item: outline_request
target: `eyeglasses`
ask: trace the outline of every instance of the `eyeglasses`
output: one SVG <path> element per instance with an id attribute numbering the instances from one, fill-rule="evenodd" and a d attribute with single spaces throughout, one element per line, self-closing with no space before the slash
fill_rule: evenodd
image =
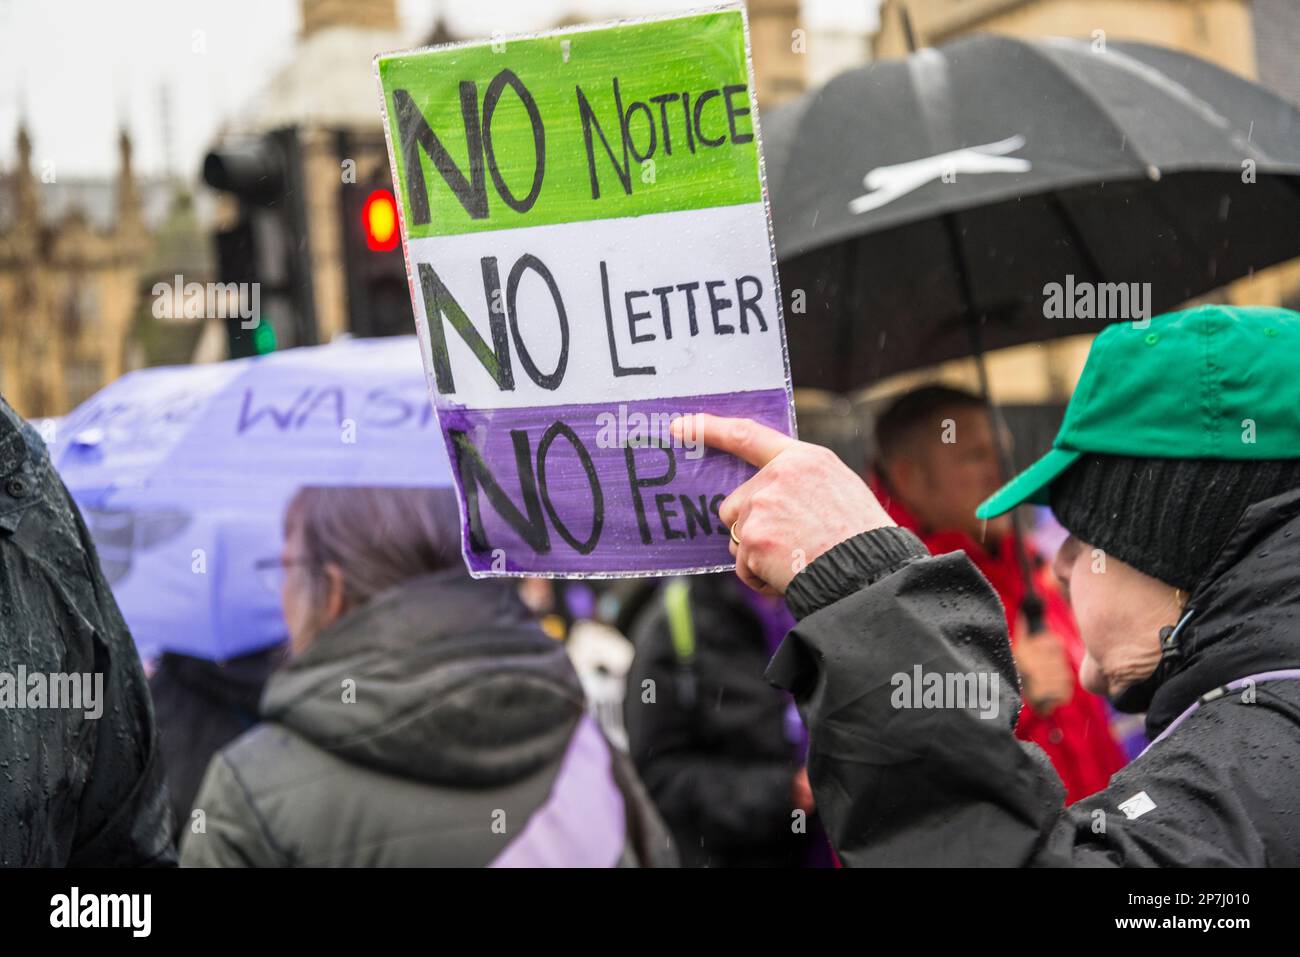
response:
<path id="1" fill-rule="evenodd" d="M 294 567 L 314 567 L 317 563 L 302 559 L 286 559 L 277 556 L 260 559 L 254 563 L 254 568 L 262 585 L 274 595 L 279 596 L 283 588 L 288 569 Z"/>

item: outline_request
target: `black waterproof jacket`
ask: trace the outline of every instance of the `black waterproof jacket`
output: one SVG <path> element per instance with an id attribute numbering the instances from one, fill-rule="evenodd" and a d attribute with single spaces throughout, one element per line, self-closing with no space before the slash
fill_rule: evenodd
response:
<path id="1" fill-rule="evenodd" d="M 0 866 L 127 866 L 172 864 L 171 822 L 149 692 L 136 649 L 100 568 L 96 552 L 80 514 L 51 465 L 40 437 L 0 398 Z"/>
<path id="2" fill-rule="evenodd" d="M 283 644 L 221 662 L 216 662 L 168 652 L 162 654 L 148 682 L 153 699 L 170 797 L 178 833 L 190 824 L 193 802 L 211 759 L 217 752 L 258 723 L 260 699 L 268 677 L 285 655 Z"/>
<path id="3" fill-rule="evenodd" d="M 893 527 L 866 533 L 835 547 L 794 578 L 786 602 L 800 620 L 769 666 L 769 678 L 793 690 L 811 731 L 810 781 L 827 831 L 845 866 L 904 865 L 1268 866 L 1300 864 L 1300 680 L 1261 679 L 1224 691 L 1235 679 L 1300 668 L 1300 489 L 1250 507 L 1188 603 L 1191 614 L 1162 662 L 1146 721 L 1152 737 L 1171 731 L 1113 777 L 1109 788 L 1064 809 L 1062 787 L 1040 750 L 1013 738 L 1019 698 L 1002 610 L 992 589 L 963 555 L 929 556 L 912 534 Z M 919 674 L 998 676 L 997 717 L 973 707 L 901 707 L 918 701 L 909 688 Z"/>
<path id="4" fill-rule="evenodd" d="M 738 593 L 744 587 L 732 575 L 706 575 L 684 579 L 694 641 L 689 659 L 675 647 L 664 593 L 647 604 L 631 633 L 637 652 L 629 673 L 624 715 L 632 758 L 651 795 L 673 833 L 684 867 L 742 866 L 795 867 L 805 864 L 815 821 L 796 831 L 792 820 L 793 780 L 799 766 L 786 722 L 790 697 L 771 687 L 762 676 L 770 653 L 761 622 Z"/>

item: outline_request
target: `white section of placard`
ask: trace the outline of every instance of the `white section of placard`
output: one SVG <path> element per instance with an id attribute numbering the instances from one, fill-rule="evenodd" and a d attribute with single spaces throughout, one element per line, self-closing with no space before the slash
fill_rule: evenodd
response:
<path id="1" fill-rule="evenodd" d="M 751 204 L 412 240 L 408 251 L 416 278 L 415 303 L 420 322 L 441 323 L 455 390 L 439 382 L 438 403 L 481 409 L 625 401 L 646 398 L 785 388 L 786 381 L 780 327 L 763 204 Z M 430 316 L 429 270 L 472 323 L 486 348 L 504 341 L 514 388 L 503 389 L 446 316 Z M 561 367 L 562 335 L 558 295 L 567 328 L 567 353 Z M 494 340 L 489 319 L 496 307 L 503 332 Z"/>

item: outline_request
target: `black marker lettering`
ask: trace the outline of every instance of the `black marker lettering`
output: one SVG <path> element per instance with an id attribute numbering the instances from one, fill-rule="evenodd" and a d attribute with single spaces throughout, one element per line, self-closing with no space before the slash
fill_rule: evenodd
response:
<path id="1" fill-rule="evenodd" d="M 696 153 L 690 107 L 690 99 L 689 92 L 684 91 L 681 95 L 683 104 L 688 145 L 691 153 Z"/>
<path id="2" fill-rule="evenodd" d="M 639 290 L 625 292 L 625 306 L 627 315 L 629 332 L 631 340 L 634 344 L 652 341 L 656 338 L 653 333 L 640 334 L 636 333 L 636 323 L 651 316 L 650 312 L 634 312 L 633 302 L 635 298 L 644 297 L 648 295 L 645 291 Z"/>
<path id="3" fill-rule="evenodd" d="M 691 539 L 695 538 L 697 525 L 704 535 L 712 534 L 712 529 L 708 516 L 707 495 L 701 494 L 699 498 L 699 506 L 697 511 L 694 501 L 686 495 L 682 495 L 680 499 L 686 522 L 688 535 Z"/>
<path id="4" fill-rule="evenodd" d="M 669 523 L 670 518 L 677 518 L 677 511 L 667 507 L 678 497 L 671 493 L 656 493 L 655 498 L 656 508 L 658 512 L 665 540 L 685 539 L 686 535 L 682 532 L 672 528 Z"/>
<path id="5" fill-rule="evenodd" d="M 576 86 L 576 90 L 588 161 L 592 199 L 600 198 L 599 178 L 597 174 L 592 129 L 593 125 L 598 136 L 626 194 L 631 196 L 632 188 L 627 138 L 625 132 L 621 137 L 623 156 L 621 166 L 597 119 L 595 112 L 590 105 L 580 86 Z M 616 109 L 619 119 L 621 130 L 623 113 L 618 79 L 614 77 L 613 86 Z"/>
<path id="6" fill-rule="evenodd" d="M 671 339 L 672 335 L 670 315 L 670 308 L 668 296 L 673 290 L 673 286 L 665 286 L 652 289 L 651 292 L 659 297 L 661 308 L 665 339 Z"/>
<path id="7" fill-rule="evenodd" d="M 688 282 L 676 286 L 676 290 L 685 292 L 687 301 L 688 313 L 688 321 L 691 337 L 698 335 L 698 329 L 694 291 L 699 288 L 699 282 Z"/>
<path id="8" fill-rule="evenodd" d="M 601 277 L 602 291 L 612 372 L 615 377 L 621 377 L 631 375 L 655 375 L 655 367 L 651 366 L 635 367 L 623 367 L 619 361 L 613 323 L 610 296 L 608 273 L 606 262 L 602 260 L 599 265 Z"/>
<path id="9" fill-rule="evenodd" d="M 540 193 L 544 173 L 545 159 L 545 145 L 544 128 L 536 102 L 517 75 L 509 69 L 503 69 L 494 77 L 485 94 L 483 108 L 483 145 L 486 152 L 489 171 L 498 194 L 515 211 L 525 213 L 531 209 Z M 535 160 L 533 181 L 529 192 L 522 201 L 517 199 L 501 175 L 496 160 L 492 141 L 491 130 L 492 116 L 506 84 L 510 86 L 518 96 L 528 114 L 532 132 Z"/>
<path id="10" fill-rule="evenodd" d="M 656 451 L 663 452 L 668 458 L 668 468 L 664 474 L 648 478 L 641 478 L 637 472 L 634 449 L 629 445 L 624 447 L 626 468 L 633 496 L 639 529 L 643 544 L 650 544 L 653 539 L 646 519 L 645 508 L 641 495 L 641 488 L 663 486 L 668 484 L 675 478 L 676 470 L 675 453 L 671 447 L 651 447 Z"/>
<path id="11" fill-rule="evenodd" d="M 763 289 L 761 280 L 750 274 L 737 278 L 736 283 L 740 328 L 743 333 L 749 333 L 747 316 L 751 309 L 757 319 L 761 331 L 767 331 L 767 325 L 758 304 Z M 755 286 L 756 290 L 752 296 L 745 296 L 745 286 L 749 282 Z"/>
<path id="12" fill-rule="evenodd" d="M 723 91 L 727 113 L 728 123 L 732 144 L 748 143 L 754 139 L 752 133 L 738 133 L 735 121 L 736 117 L 750 114 L 747 104 L 744 108 L 736 108 L 732 101 L 733 94 L 746 92 L 747 87 L 743 84 L 724 86 Z"/>
<path id="13" fill-rule="evenodd" d="M 723 145 L 726 141 L 725 135 L 714 138 L 707 137 L 702 130 L 701 121 L 702 110 L 707 102 L 721 94 L 715 89 L 703 92 L 697 99 L 693 110 L 695 137 L 704 145 L 714 147 Z"/>
<path id="14" fill-rule="evenodd" d="M 657 132 L 652 113 L 648 105 L 640 101 L 632 103 L 629 107 L 623 123 L 624 135 L 632 155 L 639 164 L 654 154 L 657 141 Z M 649 145 L 644 153 L 639 152 L 631 132 L 631 121 L 633 114 L 638 109 L 644 111 L 649 133 Z"/>
<path id="15" fill-rule="evenodd" d="M 465 432 L 449 429 L 456 458 L 456 464 L 464 492 L 470 529 L 470 544 L 473 551 L 483 553 L 491 549 L 482 520 L 478 493 L 480 482 L 489 501 L 499 516 L 538 554 L 548 554 L 551 548 L 534 477 L 527 435 L 523 430 L 511 430 L 517 470 L 527 518 L 516 506 L 492 475 L 486 463 Z"/>
<path id="16" fill-rule="evenodd" d="M 487 218 L 488 210 L 483 160 L 482 135 L 479 123 L 476 85 L 470 81 L 462 81 L 459 87 L 462 114 L 468 150 L 469 178 L 463 174 L 430 126 L 409 93 L 401 88 L 393 91 L 393 99 L 398 121 L 398 131 L 409 194 L 408 200 L 415 225 L 427 225 L 431 219 L 429 202 L 420 150 L 426 154 L 472 219 Z"/>
<path id="17" fill-rule="evenodd" d="M 506 304 L 511 330 L 519 356 L 529 377 L 540 387 L 549 390 L 556 390 L 562 382 L 567 365 L 569 342 L 569 331 L 566 312 L 556 283 L 548 268 L 536 257 L 530 254 L 523 254 L 515 264 L 509 275 L 506 296 Z M 525 269 L 534 271 L 545 283 L 555 304 L 560 335 L 560 350 L 555 370 L 548 375 L 543 375 L 533 361 L 520 334 L 518 321 L 517 304 L 518 287 Z"/>
<path id="18" fill-rule="evenodd" d="M 650 102 L 658 104 L 660 108 L 664 150 L 666 155 L 671 155 L 671 140 L 669 123 L 667 115 L 667 104 L 680 98 L 680 94 L 674 93 L 668 93 L 655 96 L 650 98 Z"/>
<path id="19" fill-rule="evenodd" d="M 438 391 L 444 394 L 456 391 L 449 359 L 442 319 L 449 321 L 502 391 L 512 391 L 514 387 L 505 319 L 500 310 L 492 311 L 492 294 L 500 288 L 495 257 L 485 257 L 480 261 L 485 291 L 489 306 L 489 322 L 494 346 L 489 347 L 432 267 L 426 263 L 419 263 L 418 272 L 428 321 L 432 358 Z"/>
<path id="20" fill-rule="evenodd" d="M 715 334 L 730 334 L 735 332 L 734 326 L 721 324 L 718 318 L 720 312 L 730 307 L 733 302 L 729 299 L 717 297 L 714 292 L 715 288 L 726 285 L 725 281 L 707 281 L 705 285 L 710 305 L 714 330 Z"/>
<path id="21" fill-rule="evenodd" d="M 604 505 L 603 492 L 590 454 L 572 428 L 557 420 L 544 433 L 537 450 L 537 473 L 543 504 L 552 524 L 564 540 L 580 554 L 586 555 L 593 551 L 599 539 L 604 520 Z M 573 535 L 558 514 L 552 502 L 547 481 L 546 464 L 549 451 L 554 440 L 561 436 L 566 439 L 577 455 L 592 492 L 592 527 L 587 539 L 580 541 Z"/>

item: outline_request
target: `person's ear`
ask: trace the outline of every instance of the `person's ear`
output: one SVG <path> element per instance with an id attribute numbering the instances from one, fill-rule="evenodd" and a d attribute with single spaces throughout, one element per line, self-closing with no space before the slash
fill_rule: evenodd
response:
<path id="1" fill-rule="evenodd" d="M 1071 533 L 1060 545 L 1052 563 L 1052 572 L 1059 586 L 1064 590 L 1068 590 L 1070 579 L 1074 565 L 1081 550 L 1086 547 Z"/>
<path id="2" fill-rule="evenodd" d="M 327 563 L 323 568 L 326 583 L 326 587 L 322 611 L 323 625 L 327 625 L 337 620 L 348 610 L 345 590 L 343 573 L 340 567 L 333 563 Z"/>

